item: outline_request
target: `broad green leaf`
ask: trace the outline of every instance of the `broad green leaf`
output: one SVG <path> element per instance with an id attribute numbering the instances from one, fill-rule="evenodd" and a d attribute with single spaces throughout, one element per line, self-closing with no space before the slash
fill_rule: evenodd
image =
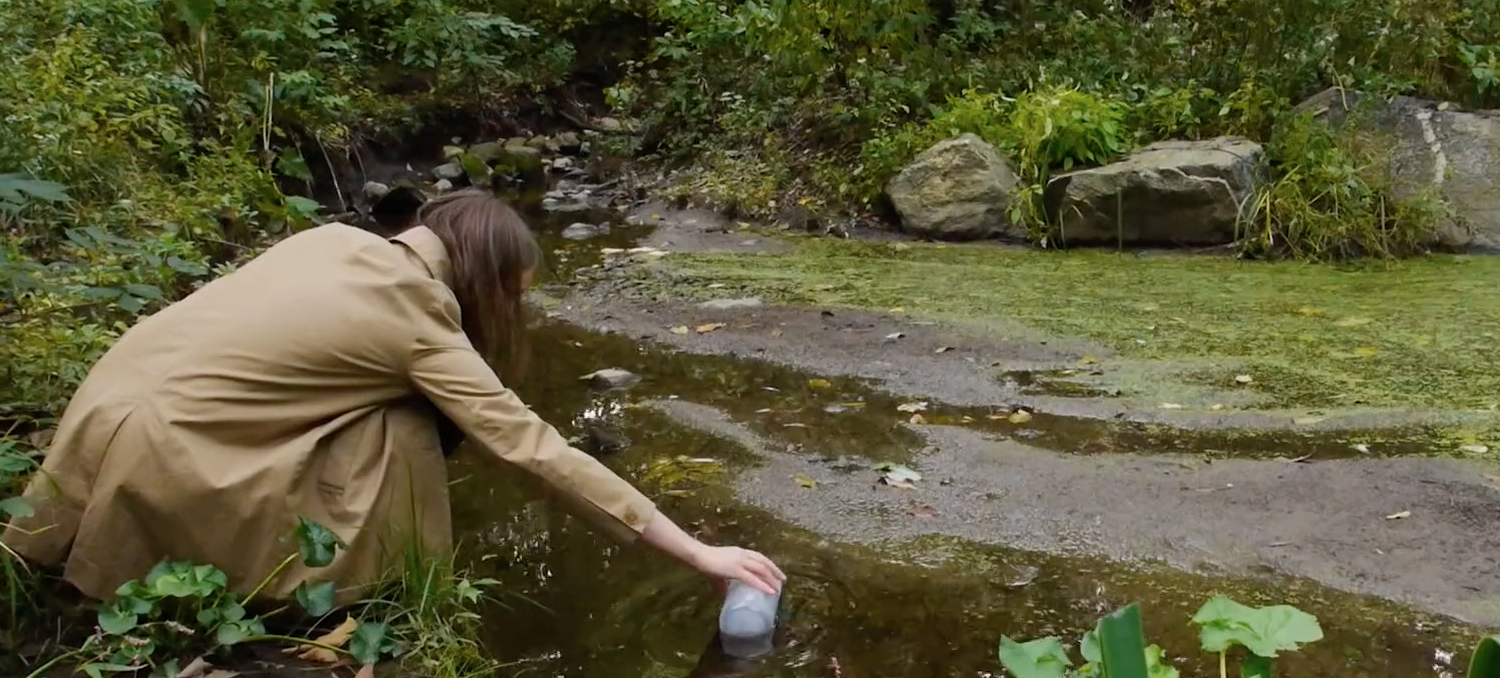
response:
<path id="1" fill-rule="evenodd" d="M 1220 653 L 1237 644 L 1258 656 L 1274 659 L 1282 651 L 1295 651 L 1303 644 L 1319 640 L 1324 636 L 1315 617 L 1294 607 L 1285 605 L 1251 608 L 1221 595 L 1212 597 L 1195 615 L 1191 621 L 1200 626 L 1200 639 L 1204 651 Z"/>
<path id="2" fill-rule="evenodd" d="M 286 196 L 285 201 L 287 214 L 295 220 L 306 221 L 310 220 L 317 215 L 321 205 L 315 200 L 300 196 Z"/>
<path id="3" fill-rule="evenodd" d="M 1273 673 L 1271 660 L 1265 657 L 1257 656 L 1249 656 L 1240 664 L 1240 672 L 1241 678 L 1273 678 Z"/>
<path id="4" fill-rule="evenodd" d="M 207 268 L 194 262 L 186 260 L 176 256 L 169 256 L 166 260 L 166 265 L 175 271 L 185 274 L 195 276 L 200 276 L 205 275 L 209 272 Z"/>
<path id="5" fill-rule="evenodd" d="M 88 663 L 79 668 L 91 678 L 102 678 L 102 673 L 116 673 L 133 672 L 138 671 L 136 667 L 124 665 L 107 663 Z"/>
<path id="6" fill-rule="evenodd" d="M 1100 645 L 1096 626 L 1096 629 L 1085 634 L 1080 641 L 1080 652 L 1086 662 L 1095 663 L 1102 661 L 1102 650 Z"/>
<path id="7" fill-rule="evenodd" d="M 164 296 L 160 289 L 154 285 L 136 284 L 127 284 L 123 287 L 127 293 L 137 297 L 154 300 L 163 300 Z"/>
<path id="8" fill-rule="evenodd" d="M 287 148 L 280 153 L 277 163 L 277 169 L 285 175 L 310 183 L 314 179 L 304 157 L 296 150 L 292 148 Z"/>
<path id="9" fill-rule="evenodd" d="M 1475 650 L 1468 671 L 1467 678 L 1500 678 L 1500 635 L 1483 638 Z"/>
<path id="10" fill-rule="evenodd" d="M 189 27 L 192 31 L 196 32 L 200 30 L 209 22 L 216 10 L 218 5 L 215 0 L 175 0 L 174 4 L 176 5 L 180 17 Z"/>
<path id="11" fill-rule="evenodd" d="M 249 638 L 266 634 L 264 626 L 259 618 L 224 623 L 216 629 L 215 640 L 220 646 L 230 646 L 238 644 Z"/>
<path id="12" fill-rule="evenodd" d="M 1138 604 L 1131 604 L 1101 619 L 1098 625 L 1097 635 L 1104 674 L 1110 678 L 1148 678 L 1144 636 Z"/>
<path id="13" fill-rule="evenodd" d="M 384 657 L 393 657 L 399 654 L 400 650 L 399 646 L 389 634 L 389 628 L 385 623 L 360 622 L 349 642 L 348 649 L 358 664 L 376 664 Z"/>
<path id="14" fill-rule="evenodd" d="M 1066 678 L 1067 668 L 1072 665 L 1061 643 L 1056 637 L 1049 637 L 1018 643 L 1007 636 L 1002 636 L 999 649 L 999 658 L 1002 665 L 1014 678 Z"/>
<path id="15" fill-rule="evenodd" d="M 24 206 L 28 199 L 54 203 L 64 203 L 71 200 L 65 185 L 55 182 L 35 179 L 25 174 L 17 173 L 0 174 L 0 201 L 8 202 Z"/>
<path id="16" fill-rule="evenodd" d="M 336 551 L 344 546 L 337 536 L 325 527 L 300 516 L 298 526 L 295 532 L 299 547 L 299 552 L 305 566 L 315 568 L 327 567 L 333 561 Z"/>
<path id="17" fill-rule="evenodd" d="M 98 622 L 100 629 L 107 634 L 118 635 L 123 635 L 136 628 L 139 619 L 138 615 L 130 609 L 129 601 L 125 599 L 119 599 L 99 607 Z"/>
<path id="18" fill-rule="evenodd" d="M 327 614 L 333 610 L 335 598 L 335 584 L 331 581 L 312 584 L 306 582 L 302 583 L 293 591 L 298 602 L 309 615 L 320 617 Z"/>
<path id="19" fill-rule="evenodd" d="M 30 503 L 22 497 L 17 496 L 0 500 L 0 518 L 0 522 L 4 522 L 5 519 L 16 518 L 28 518 L 34 516 L 34 510 Z"/>
<path id="20" fill-rule="evenodd" d="M 460 157 L 459 161 L 462 168 L 472 184 L 477 186 L 482 185 L 489 180 L 492 172 L 491 169 L 484 161 L 477 157 L 466 153 Z"/>
<path id="21" fill-rule="evenodd" d="M 1160 646 L 1150 645 L 1145 652 L 1148 678 L 1179 678 L 1180 674 L 1176 669 L 1166 664 L 1164 651 Z"/>

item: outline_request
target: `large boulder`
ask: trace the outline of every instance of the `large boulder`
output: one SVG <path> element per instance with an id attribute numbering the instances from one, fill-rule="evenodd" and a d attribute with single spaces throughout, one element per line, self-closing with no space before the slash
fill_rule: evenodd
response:
<path id="1" fill-rule="evenodd" d="M 1050 180 L 1043 194 L 1049 221 L 1060 227 L 1059 240 L 1062 245 L 1117 244 L 1206 246 L 1233 242 L 1242 211 L 1249 208 L 1259 175 L 1264 150 L 1258 143 L 1239 137 L 1222 137 L 1200 141 L 1167 141 L 1151 144 L 1112 164 L 1060 175 Z"/>
<path id="2" fill-rule="evenodd" d="M 1025 229 L 1012 225 L 1007 212 L 1016 195 L 1018 180 L 1010 164 L 994 147 L 975 135 L 965 134 L 937 144 L 919 155 L 887 184 L 886 192 L 900 216 L 903 230 L 935 239 L 962 240 L 1001 237 L 1025 237 Z"/>
<path id="3" fill-rule="evenodd" d="M 1459 250 L 1500 251 L 1500 192 L 1495 189 L 1500 176 L 1500 111 L 1465 111 L 1446 103 L 1399 96 L 1390 99 L 1332 87 L 1299 104 L 1298 108 L 1332 124 L 1351 123 L 1374 142 L 1392 149 L 1387 167 L 1397 197 L 1409 197 L 1434 186 L 1452 215 L 1441 223 L 1434 245 Z"/>

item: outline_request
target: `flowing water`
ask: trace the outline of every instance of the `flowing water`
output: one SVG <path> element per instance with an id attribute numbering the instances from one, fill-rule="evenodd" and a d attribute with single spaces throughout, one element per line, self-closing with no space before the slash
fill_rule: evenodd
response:
<path id="1" fill-rule="evenodd" d="M 1293 603 L 1319 617 L 1326 638 L 1277 661 L 1281 675 L 1398 678 L 1458 675 L 1478 632 L 1390 604 L 1268 574 L 1251 578 L 1190 574 L 1151 564 L 1127 565 L 1085 558 L 1051 556 L 944 539 L 857 546 L 828 541 L 736 499 L 731 487 L 735 472 L 757 463 L 755 456 L 734 442 L 683 426 L 639 402 L 673 396 L 715 407 L 774 442 L 813 454 L 890 461 L 907 460 L 924 443 L 898 424 L 897 399 L 852 379 L 830 378 L 832 388 L 810 389 L 808 374 L 759 362 L 657 351 L 624 339 L 547 321 L 535 334 L 531 378 L 517 390 L 543 416 L 571 436 L 601 430 L 626 448 L 605 462 L 642 486 L 674 520 L 706 540 L 760 549 L 779 562 L 791 578 L 783 597 L 778 652 L 757 662 L 735 662 L 718 653 L 714 637 L 720 596 L 695 574 L 642 547 L 616 545 L 542 499 L 535 480 L 495 470 L 491 463 L 462 454 L 452 467 L 455 527 L 475 573 L 502 581 L 500 601 L 487 610 L 485 645 L 517 675 L 584 677 L 649 676 L 1001 676 L 995 650 L 1002 633 L 1020 641 L 1054 634 L 1071 643 L 1101 616 L 1127 603 L 1141 602 L 1149 641 L 1162 645 L 1184 676 L 1217 676 L 1217 660 L 1199 653 L 1190 616 L 1212 592 L 1225 592 L 1249 604 Z M 941 407 L 932 416 L 1030 438 L 1029 443 L 1084 453 L 1123 449 L 1158 449 L 1164 434 L 1197 451 L 1264 452 L 1267 441 L 1246 437 L 1223 440 L 1185 432 L 1131 433 L 1117 424 L 1038 417 L 1024 427 L 987 418 L 984 412 Z M 545 223 L 544 244 L 565 253 L 557 272 L 598 262 L 598 243 L 566 243 L 555 236 L 569 220 Z M 642 383 L 629 391 L 594 391 L 579 376 L 609 366 L 642 374 Z M 629 246 L 637 233 L 618 228 L 606 238 L 606 246 Z M 673 462 L 680 457 L 714 460 L 714 464 Z M 1300 440 L 1285 440 L 1289 450 L 1310 449 Z"/>

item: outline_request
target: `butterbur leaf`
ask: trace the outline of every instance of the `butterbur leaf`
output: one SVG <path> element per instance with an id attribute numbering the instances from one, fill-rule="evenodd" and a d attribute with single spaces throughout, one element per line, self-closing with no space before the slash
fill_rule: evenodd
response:
<path id="1" fill-rule="evenodd" d="M 1285 605 L 1251 608 L 1220 595 L 1212 598 L 1194 615 L 1192 622 L 1200 626 L 1200 638 L 1203 650 L 1213 653 L 1220 653 L 1235 645 L 1240 645 L 1259 657 L 1274 658 L 1282 651 L 1295 651 L 1303 644 L 1319 640 L 1324 636 L 1315 617 L 1294 607 Z"/>
<path id="2" fill-rule="evenodd" d="M 325 527 L 315 522 L 299 517 L 299 522 L 296 532 L 301 557 L 305 566 L 316 568 L 326 567 L 331 564 L 337 550 L 344 546 L 337 536 Z"/>
<path id="3" fill-rule="evenodd" d="M 1102 651 L 1096 629 L 1087 633 L 1081 638 L 1079 648 L 1082 656 L 1087 663 L 1097 663 L 1102 661 Z"/>
<path id="4" fill-rule="evenodd" d="M 1145 651 L 1148 678 L 1180 678 L 1179 671 L 1165 663 L 1165 652 L 1161 647 L 1151 644 Z"/>
<path id="5" fill-rule="evenodd" d="M 264 626 L 259 618 L 230 622 L 220 625 L 216 631 L 215 640 L 221 646 L 233 646 L 253 637 L 265 634 Z"/>
<path id="6" fill-rule="evenodd" d="M 1059 640 L 1055 636 L 1032 640 L 1025 643 L 1018 643 L 1006 636 L 1002 636 L 999 649 L 999 660 L 1013 678 L 1065 678 L 1071 662 Z"/>
<path id="7" fill-rule="evenodd" d="M 1241 678 L 1272 678 L 1273 676 L 1271 660 L 1267 658 L 1258 656 L 1249 656 L 1241 663 L 1240 670 Z"/>
<path id="8" fill-rule="evenodd" d="M 298 221 L 308 221 L 317 215 L 321 205 L 315 200 L 300 196 L 286 196 L 285 201 L 286 214 L 291 218 Z"/>
<path id="9" fill-rule="evenodd" d="M 139 619 L 138 614 L 130 610 L 130 602 L 125 599 L 119 599 L 100 607 L 98 614 L 98 625 L 104 633 L 114 635 L 123 635 L 136 628 Z"/>
<path id="10" fill-rule="evenodd" d="M 21 497 L 10 497 L 0 501 L 0 522 L 13 518 L 31 518 L 34 514 L 34 510 L 30 503 Z"/>
<path id="11" fill-rule="evenodd" d="M 382 657 L 393 657 L 399 654 L 400 649 L 394 639 L 390 637 L 388 626 L 384 623 L 368 622 L 360 622 L 349 642 L 349 651 L 357 662 L 363 664 L 377 664 Z"/>
<path id="12" fill-rule="evenodd" d="M 309 615 L 320 617 L 327 614 L 333 610 L 335 595 L 335 584 L 330 581 L 312 584 L 304 582 L 295 589 L 294 594 L 298 602 Z"/>

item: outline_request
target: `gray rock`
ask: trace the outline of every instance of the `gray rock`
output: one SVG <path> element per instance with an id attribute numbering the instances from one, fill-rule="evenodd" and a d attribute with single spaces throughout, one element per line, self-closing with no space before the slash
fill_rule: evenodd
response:
<path id="1" fill-rule="evenodd" d="M 453 189 L 453 183 L 447 179 L 440 179 L 433 184 L 434 190 L 441 193 L 449 191 Z"/>
<path id="2" fill-rule="evenodd" d="M 537 174 L 543 172 L 543 155 L 541 150 L 526 145 L 523 139 L 519 144 L 513 139 L 501 149 L 496 162 L 497 168 L 508 169 L 517 174 Z"/>
<path id="3" fill-rule="evenodd" d="M 547 136 L 531 136 L 526 142 L 527 146 L 538 150 L 545 151 L 551 143 L 551 140 Z"/>
<path id="4" fill-rule="evenodd" d="M 463 147 L 455 145 L 451 145 L 443 147 L 443 156 L 444 160 L 454 160 L 463 155 L 465 151 Z"/>
<path id="5" fill-rule="evenodd" d="M 555 158 L 550 165 L 553 170 L 565 172 L 574 168 L 575 164 L 575 159 L 571 157 L 563 157 Z"/>
<path id="6" fill-rule="evenodd" d="M 468 149 L 468 154 L 477 158 L 487 164 L 493 164 L 501 155 L 503 146 L 497 142 L 483 142 L 485 143 L 475 144 Z"/>
<path id="7" fill-rule="evenodd" d="M 595 127 L 602 131 L 612 133 L 623 131 L 624 127 L 623 123 L 617 119 L 612 117 L 600 117 L 595 122 Z"/>
<path id="8" fill-rule="evenodd" d="M 367 201 L 373 203 L 388 194 L 391 190 L 389 186 L 379 182 L 369 181 L 364 184 L 362 190 L 362 194 Z"/>
<path id="9" fill-rule="evenodd" d="M 1187 245 L 1215 245 L 1233 242 L 1241 215 L 1248 214 L 1264 154 L 1261 145 L 1240 137 L 1222 137 L 1200 141 L 1166 141 L 1146 146 L 1116 163 L 1053 177 L 1043 193 L 1049 221 L 1061 228 L 1056 235 L 1062 245 L 1114 244 Z"/>
<path id="10" fill-rule="evenodd" d="M 1298 110 L 1309 112 L 1333 124 L 1352 124 L 1371 142 L 1391 149 L 1387 169 L 1397 198 L 1408 198 L 1435 188 L 1450 213 L 1441 223 L 1433 244 L 1448 249 L 1495 252 L 1500 249 L 1500 193 L 1494 186 L 1500 175 L 1500 110 L 1466 111 L 1446 103 L 1401 96 L 1385 99 L 1355 91 L 1329 88 L 1299 105 Z"/>
<path id="11" fill-rule="evenodd" d="M 451 162 L 437 166 L 433 171 L 433 176 L 438 179 L 444 179 L 452 181 L 464 177 L 465 173 L 460 163 L 456 162 Z"/>
<path id="12" fill-rule="evenodd" d="M 581 380 L 588 381 L 591 387 L 602 390 L 613 389 L 627 389 L 639 383 L 641 379 L 638 375 L 619 368 L 606 368 L 580 377 Z"/>
<path id="13" fill-rule="evenodd" d="M 556 136 L 555 138 L 559 151 L 565 153 L 575 153 L 579 151 L 582 141 L 578 133 L 574 132 L 565 132 Z"/>
<path id="14" fill-rule="evenodd" d="M 570 240 L 580 241 L 590 239 L 609 232 L 608 226 L 604 225 L 596 225 L 584 223 L 574 223 L 564 229 L 561 233 L 561 237 Z"/>
<path id="15" fill-rule="evenodd" d="M 762 306 L 764 302 L 760 297 L 751 297 L 749 298 L 725 299 L 720 299 L 712 300 L 700 303 L 698 307 L 708 310 L 730 310 L 756 308 Z"/>
<path id="16" fill-rule="evenodd" d="M 887 184 L 886 192 L 900 215 L 903 230 L 937 239 L 966 240 L 1005 236 L 1024 237 L 1025 230 L 1012 226 L 1007 210 L 1015 198 L 1018 180 L 1008 161 L 992 146 L 976 135 L 965 134 L 936 144 L 919 155 Z"/>

